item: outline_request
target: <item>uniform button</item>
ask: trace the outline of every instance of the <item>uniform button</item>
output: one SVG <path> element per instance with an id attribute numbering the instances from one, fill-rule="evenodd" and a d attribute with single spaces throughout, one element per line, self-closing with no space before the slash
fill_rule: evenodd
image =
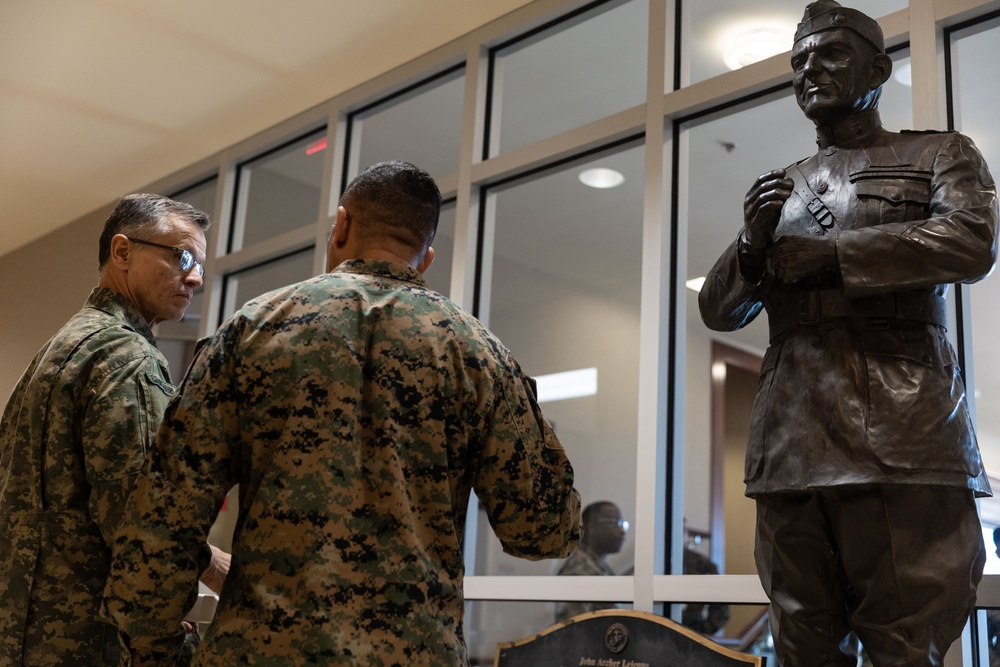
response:
<path id="1" fill-rule="evenodd" d="M 894 191 L 889 194 L 890 198 L 894 201 L 898 201 L 901 199 L 901 195 L 898 191 Z"/>
<path id="2" fill-rule="evenodd" d="M 828 189 L 829 185 L 825 182 L 821 182 L 816 188 L 818 193 L 821 194 L 825 193 Z"/>

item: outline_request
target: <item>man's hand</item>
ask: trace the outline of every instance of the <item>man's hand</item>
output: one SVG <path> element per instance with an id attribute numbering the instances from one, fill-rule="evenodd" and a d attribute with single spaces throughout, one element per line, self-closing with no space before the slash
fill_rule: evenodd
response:
<path id="1" fill-rule="evenodd" d="M 755 249 L 763 249 L 771 244 L 774 231 L 777 226 L 784 203 L 792 194 L 794 185 L 792 179 L 786 177 L 785 170 L 777 169 L 764 174 L 758 177 L 746 196 L 744 203 L 744 241 Z"/>
<path id="2" fill-rule="evenodd" d="M 772 272 L 784 284 L 791 285 L 805 278 L 817 275 L 839 266 L 836 251 L 836 237 L 832 235 L 824 236 L 782 236 L 767 250 Z"/>
<path id="3" fill-rule="evenodd" d="M 199 579 L 203 583 L 217 595 L 221 593 L 222 586 L 228 573 L 231 559 L 231 555 L 223 551 L 212 545 L 209 545 L 212 552 L 212 558 L 208 567 L 201 575 Z"/>

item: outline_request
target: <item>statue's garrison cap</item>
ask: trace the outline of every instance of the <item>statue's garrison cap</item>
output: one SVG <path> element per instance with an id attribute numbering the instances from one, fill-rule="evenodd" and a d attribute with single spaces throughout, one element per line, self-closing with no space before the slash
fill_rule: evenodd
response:
<path id="1" fill-rule="evenodd" d="M 860 11 L 842 6 L 834 0 L 818 0 L 807 5 L 802 20 L 798 25 L 794 38 L 795 43 L 807 36 L 826 30 L 844 28 L 852 30 L 876 47 L 879 52 L 884 52 L 884 38 L 881 28 L 877 22 Z"/>

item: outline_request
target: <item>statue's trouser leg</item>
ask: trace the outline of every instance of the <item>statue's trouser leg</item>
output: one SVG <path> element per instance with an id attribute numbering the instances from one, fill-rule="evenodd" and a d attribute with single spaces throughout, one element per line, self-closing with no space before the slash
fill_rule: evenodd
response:
<path id="1" fill-rule="evenodd" d="M 971 491 L 944 487 L 871 485 L 828 489 L 813 493 L 773 494 L 757 497 L 757 565 L 762 584 L 771 601 L 770 618 L 781 667 L 854 666 L 854 658 L 841 652 L 840 647 L 852 630 L 856 632 L 876 667 L 940 665 L 946 648 L 959 636 L 972 610 L 985 558 L 982 535 Z"/>

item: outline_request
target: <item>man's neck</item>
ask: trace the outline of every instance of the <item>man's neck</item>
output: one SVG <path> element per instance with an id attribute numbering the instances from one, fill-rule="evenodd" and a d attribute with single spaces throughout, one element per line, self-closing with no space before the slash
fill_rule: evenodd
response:
<path id="1" fill-rule="evenodd" d="M 816 125 L 817 143 L 820 149 L 824 149 L 830 146 L 847 147 L 852 147 L 869 144 L 873 138 L 881 132 L 883 128 L 877 109 L 869 109 L 836 122 L 831 125 Z"/>

